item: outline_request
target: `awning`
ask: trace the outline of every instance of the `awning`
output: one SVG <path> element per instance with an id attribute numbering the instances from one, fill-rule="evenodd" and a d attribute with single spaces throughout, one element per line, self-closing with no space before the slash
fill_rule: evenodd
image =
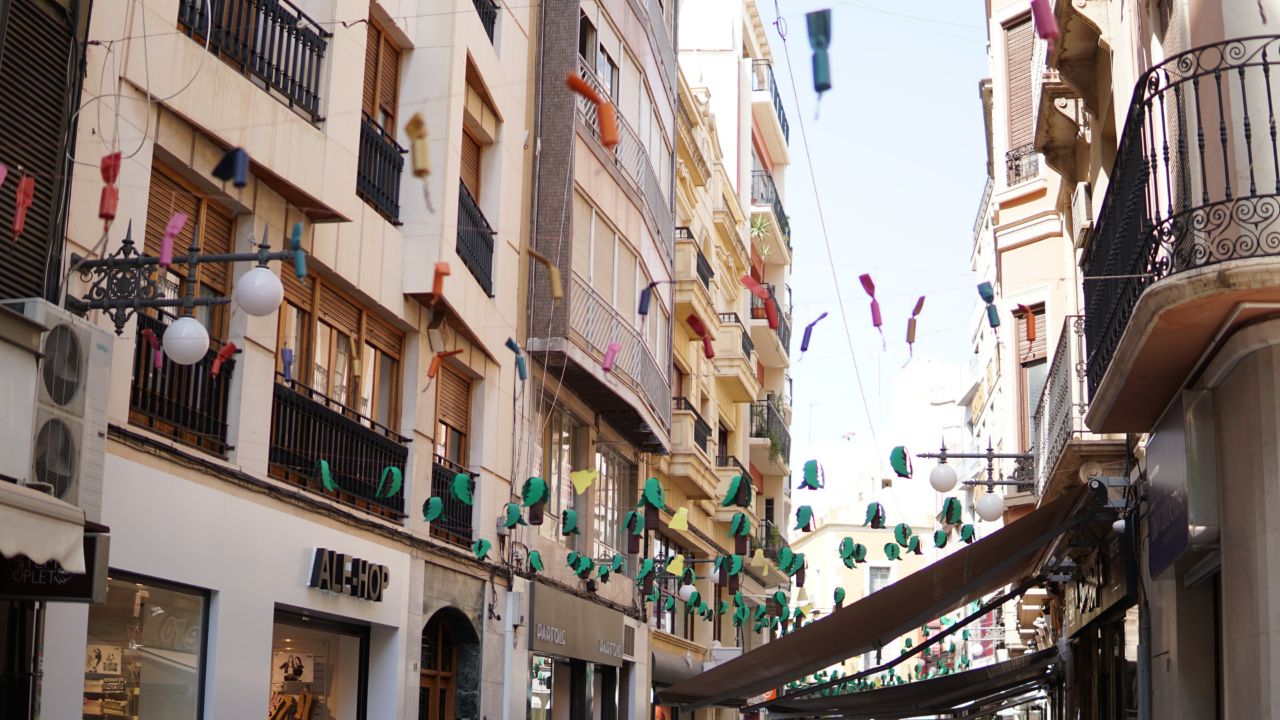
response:
<path id="1" fill-rule="evenodd" d="M 652 683 L 662 685 L 672 685 L 696 676 L 703 671 L 703 662 L 693 660 L 691 654 L 681 655 L 655 650 L 652 654 L 652 662 L 651 669 Z"/>
<path id="2" fill-rule="evenodd" d="M 0 555 L 11 558 L 22 555 L 39 564 L 54 560 L 68 573 L 85 574 L 84 550 L 85 518 L 82 510 L 45 493 L 13 483 L 0 481 Z"/>
<path id="3" fill-rule="evenodd" d="M 899 636 L 961 605 L 974 601 L 994 590 L 1034 574 L 1043 555 L 1044 547 L 1086 516 L 1082 508 L 1093 505 L 1088 487 L 1083 487 L 1037 509 L 990 535 L 864 598 L 802 628 L 661 692 L 663 702 L 696 708 L 711 705 L 745 705 L 747 699 L 860 654 L 887 646 Z"/>
<path id="4" fill-rule="evenodd" d="M 864 718 L 906 717 L 947 713 L 965 706 L 976 706 L 990 702 L 998 702 L 1012 695 L 1030 692 L 1047 683 L 1051 677 L 1051 667 L 1059 658 L 1058 649 L 1051 648 L 984 667 L 925 680 L 860 692 L 788 701 L 784 700 L 768 706 L 770 717 L 804 716 L 809 717 L 838 716 L 852 720 Z"/>

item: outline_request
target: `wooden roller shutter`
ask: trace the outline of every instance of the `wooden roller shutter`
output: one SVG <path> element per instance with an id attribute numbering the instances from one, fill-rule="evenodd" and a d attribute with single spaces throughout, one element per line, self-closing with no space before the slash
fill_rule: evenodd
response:
<path id="1" fill-rule="evenodd" d="M 292 260 L 285 260 L 281 265 L 281 277 L 285 290 L 285 298 L 290 302 L 310 312 L 313 300 L 314 282 L 314 275 L 308 274 L 306 278 L 301 280 L 297 277 L 295 267 Z"/>
<path id="2" fill-rule="evenodd" d="M 336 290 L 326 285 L 322 284 L 320 288 L 318 313 L 320 318 L 347 334 L 353 339 L 359 337 L 360 321 L 360 307 Z"/>
<path id="3" fill-rule="evenodd" d="M 1030 16 L 1005 27 L 1008 93 L 1009 139 L 1010 150 L 1033 144 L 1034 139 L 1032 96 L 1032 80 L 1033 30 Z"/>
<path id="4" fill-rule="evenodd" d="M 441 368 L 438 377 L 437 419 L 466 434 L 469 434 L 470 400 L 471 384 L 469 380 L 453 369 L 446 366 Z"/>
<path id="5" fill-rule="evenodd" d="M 230 213 L 215 203 L 205 201 L 203 222 L 200 229 L 200 245 L 202 253 L 213 254 L 224 254 L 233 252 L 234 223 Z M 224 292 L 230 291 L 230 263 L 201 263 L 199 267 L 199 281 Z"/>
<path id="6" fill-rule="evenodd" d="M 397 103 L 398 93 L 400 58 L 400 50 L 383 32 L 378 71 L 378 99 L 379 107 L 383 114 L 384 129 L 390 134 L 394 135 L 396 130 Z"/>
<path id="7" fill-rule="evenodd" d="M 374 313 L 368 311 L 365 315 L 365 340 L 380 350 L 398 360 L 401 358 L 402 335 L 393 325 Z"/>
<path id="8" fill-rule="evenodd" d="M 195 227 L 199 220 L 199 199 L 159 164 L 153 164 L 148 200 L 144 247 L 147 254 L 154 256 L 159 254 L 163 235 L 170 218 L 176 212 L 186 213 L 188 220 L 183 230 L 174 240 L 174 255 L 185 254 L 195 238 Z M 185 265 L 171 266 L 172 271 L 181 275 L 185 274 Z"/>
<path id="9" fill-rule="evenodd" d="M 362 105 L 363 112 L 378 121 L 377 105 L 378 83 L 378 58 L 381 45 L 381 33 L 371 21 L 368 26 L 363 86 Z"/>
<path id="10" fill-rule="evenodd" d="M 476 201 L 480 201 L 480 167 L 482 146 L 470 133 L 464 130 L 462 139 L 461 162 L 461 180 Z"/>
<path id="11" fill-rule="evenodd" d="M 1034 318 L 1034 330 L 1029 339 L 1028 330 L 1028 314 L 1024 312 L 1015 313 L 1018 348 L 1018 362 L 1032 361 L 1045 358 L 1047 353 L 1047 336 L 1045 315 L 1043 305 L 1031 309 L 1030 316 Z"/>

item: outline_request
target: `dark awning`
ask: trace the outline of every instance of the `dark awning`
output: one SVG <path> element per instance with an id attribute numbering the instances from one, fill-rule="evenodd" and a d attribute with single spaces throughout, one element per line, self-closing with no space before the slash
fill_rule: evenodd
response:
<path id="1" fill-rule="evenodd" d="M 990 535 L 868 596 L 798 630 L 661 692 L 663 702 L 696 708 L 711 705 L 745 705 L 748 699 L 854 656 L 883 647 L 910 630 L 1001 587 L 1034 575 L 1046 546 L 1087 515 L 1081 511 L 1091 491 L 1083 487 L 1037 509 Z"/>
<path id="2" fill-rule="evenodd" d="M 704 664 L 700 661 L 695 661 L 688 655 L 678 655 L 659 650 L 654 650 L 651 656 L 652 661 L 651 670 L 652 682 L 661 685 L 671 685 L 693 677 L 701 673 Z"/>
<path id="3" fill-rule="evenodd" d="M 946 713 L 965 706 L 1000 700 L 1015 694 L 1028 693 L 1046 684 L 1051 677 L 1051 667 L 1059 658 L 1057 648 L 1052 648 L 1032 654 L 1028 654 L 999 663 L 963 672 L 910 683 L 853 693 L 787 701 L 783 700 L 768 706 L 770 717 L 804 716 L 809 717 L 837 716 L 851 720 L 866 718 L 905 717 Z"/>

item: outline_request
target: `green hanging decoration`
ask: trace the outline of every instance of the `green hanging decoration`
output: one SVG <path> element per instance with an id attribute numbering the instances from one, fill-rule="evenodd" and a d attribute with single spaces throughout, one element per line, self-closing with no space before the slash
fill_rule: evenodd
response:
<path id="1" fill-rule="evenodd" d="M 831 37 L 831 12 L 829 8 L 808 13 L 806 16 L 810 46 L 813 51 L 812 63 L 814 88 L 820 100 L 822 93 L 832 88 L 830 72 L 830 62 L 828 53 Z"/>
<path id="2" fill-rule="evenodd" d="M 761 605 L 757 605 L 754 611 L 753 616 L 756 621 L 760 621 L 764 619 L 768 614 L 768 607 L 762 604 Z"/>
<path id="3" fill-rule="evenodd" d="M 535 550 L 529 553 L 528 562 L 531 570 L 538 573 L 543 572 L 545 568 L 543 560 L 540 552 Z"/>
<path id="4" fill-rule="evenodd" d="M 842 560 L 851 560 L 854 550 L 855 543 L 852 537 L 846 536 L 840 542 L 838 546 L 838 551 L 839 555 Z"/>
<path id="5" fill-rule="evenodd" d="M 783 546 L 778 550 L 777 561 L 778 565 L 784 572 L 790 565 L 793 559 L 794 553 L 789 546 Z"/>
<path id="6" fill-rule="evenodd" d="M 623 526 L 624 530 L 632 536 L 639 537 L 643 535 L 644 529 L 644 519 L 643 515 L 635 511 L 628 511 L 624 517 Z"/>
<path id="7" fill-rule="evenodd" d="M 548 498 L 548 487 L 546 483 L 542 478 L 536 477 L 530 477 L 525 482 L 522 489 L 522 500 L 523 506 L 527 508 L 545 502 Z"/>
<path id="8" fill-rule="evenodd" d="M 578 525 L 578 515 L 576 511 L 572 509 L 564 509 L 561 514 L 561 535 L 564 536 L 581 534 Z"/>
<path id="9" fill-rule="evenodd" d="M 947 544 L 949 537 L 949 533 L 944 530 L 936 530 L 933 535 L 933 540 L 935 548 L 944 548 Z"/>
<path id="10" fill-rule="evenodd" d="M 642 501 L 645 506 L 655 508 L 659 510 L 665 509 L 666 505 L 665 500 L 665 492 L 659 480 L 655 477 L 651 477 L 646 480 L 642 496 Z"/>
<path id="11" fill-rule="evenodd" d="M 809 460 L 804 463 L 803 469 L 802 482 L 800 486 L 801 489 L 817 490 L 825 486 L 824 474 L 822 468 L 816 460 Z"/>
<path id="12" fill-rule="evenodd" d="M 844 588 L 837 586 L 834 591 L 833 597 L 835 606 L 838 608 L 842 605 L 847 593 Z"/>
<path id="13" fill-rule="evenodd" d="M 612 571 L 609 565 L 602 564 L 597 567 L 597 575 L 601 583 L 607 583 L 610 577 Z"/>
<path id="14" fill-rule="evenodd" d="M 892 468 L 898 477 L 910 479 L 912 476 L 912 465 L 909 453 L 904 446 L 897 446 L 891 451 L 890 462 Z"/>
<path id="15" fill-rule="evenodd" d="M 797 509 L 796 516 L 796 525 L 794 529 L 808 533 L 813 531 L 813 511 L 811 506 L 807 505 L 802 505 Z"/>
<path id="16" fill-rule="evenodd" d="M 469 473 L 461 472 L 455 475 L 451 483 L 450 488 L 453 498 L 469 506 L 473 506 L 473 499 L 472 478 Z"/>
<path id="17" fill-rule="evenodd" d="M 920 536 L 914 534 L 909 540 L 907 548 L 908 552 L 918 555 L 922 555 L 922 545 Z"/>
<path id="18" fill-rule="evenodd" d="M 655 563 L 652 558 L 645 558 L 642 562 L 640 567 L 636 575 L 637 582 L 641 582 L 649 578 L 654 573 Z"/>
<path id="19" fill-rule="evenodd" d="M 511 529 L 519 525 L 528 525 L 524 518 L 523 518 L 520 505 L 516 503 L 506 503 L 504 511 L 505 515 L 503 523 L 503 527 L 507 529 Z"/>
<path id="20" fill-rule="evenodd" d="M 887 560 L 896 561 L 902 559 L 900 554 L 901 548 L 897 543 L 887 543 L 884 548 L 885 553 Z"/>
<path id="21" fill-rule="evenodd" d="M 957 498 L 949 497 L 944 500 L 941 511 L 938 516 L 938 521 L 946 525 L 957 525 L 961 523 L 963 519 L 963 508 L 961 503 Z"/>
<path id="22" fill-rule="evenodd" d="M 390 498 L 395 496 L 400 490 L 403 484 L 403 474 L 399 467 L 392 466 L 388 466 L 383 469 L 381 474 L 379 483 L 375 492 L 375 497 L 383 497 Z M 390 485 L 386 487 L 386 491 L 384 496 L 383 491 L 388 479 L 390 479 Z"/>
<path id="23" fill-rule="evenodd" d="M 615 553 L 612 557 L 609 566 L 612 573 L 621 573 L 625 565 L 625 557 L 621 554 Z"/>
<path id="24" fill-rule="evenodd" d="M 973 543 L 976 539 L 976 530 L 972 524 L 964 524 L 960 530 L 960 540 L 967 544 Z"/>
<path id="25" fill-rule="evenodd" d="M 771 597 L 776 604 L 777 605 L 778 615 L 786 615 L 788 611 L 787 604 L 787 597 L 784 591 L 778 590 L 773 593 Z"/>
<path id="26" fill-rule="evenodd" d="M 317 474 L 325 491 L 336 493 L 339 489 L 332 477 L 330 466 L 328 461 L 324 459 L 320 459 L 317 463 Z"/>
<path id="27" fill-rule="evenodd" d="M 575 572 L 580 579 L 587 579 L 596 565 L 590 556 L 582 554 L 577 559 L 574 565 Z"/>
<path id="28" fill-rule="evenodd" d="M 727 571 L 729 576 L 739 576 L 742 572 L 744 568 L 744 558 L 739 555 L 728 556 L 728 566 Z"/>
<path id="29" fill-rule="evenodd" d="M 852 556 L 855 563 L 865 563 L 866 561 L 868 549 L 864 544 L 859 543 L 855 543 Z"/>
<path id="30" fill-rule="evenodd" d="M 675 607 L 675 598 L 669 595 L 664 597 L 662 602 L 664 611 L 669 612 L 674 611 Z"/>
<path id="31" fill-rule="evenodd" d="M 424 520 L 429 523 L 437 520 L 443 514 L 443 499 L 434 496 L 429 498 L 424 502 L 423 509 Z"/>
<path id="32" fill-rule="evenodd" d="M 701 599 L 700 595 L 695 589 L 691 594 L 688 600 L 685 601 L 685 610 L 686 614 L 693 612 L 697 607 Z"/>
<path id="33" fill-rule="evenodd" d="M 868 525 L 874 529 L 883 529 L 886 525 L 886 515 L 885 510 L 882 504 L 878 502 L 873 502 L 868 505 L 864 525 Z"/>
<path id="34" fill-rule="evenodd" d="M 735 627 L 742 627 L 748 616 L 747 608 L 744 606 L 735 609 L 731 619 Z"/>
<path id="35" fill-rule="evenodd" d="M 481 560 L 485 560 L 493 544 L 488 539 L 480 538 L 471 545 L 471 550 L 477 559 Z"/>
<path id="36" fill-rule="evenodd" d="M 789 577 L 793 577 L 805 567 L 805 557 L 804 553 L 794 553 L 790 562 L 786 567 L 782 568 Z"/>
<path id="37" fill-rule="evenodd" d="M 716 614 L 721 615 L 725 615 L 728 611 L 729 605 L 727 601 L 721 600 L 718 603 L 716 610 Z"/>
<path id="38" fill-rule="evenodd" d="M 734 537 L 749 537 L 751 532 L 751 524 L 749 518 L 742 512 L 735 512 L 731 519 L 730 528 L 730 535 Z"/>
<path id="39" fill-rule="evenodd" d="M 752 484 L 749 478 L 741 475 L 736 475 L 731 478 L 727 492 L 721 503 L 721 507 L 736 506 L 746 508 L 751 506 L 753 491 Z"/>
<path id="40" fill-rule="evenodd" d="M 802 608 L 798 607 L 794 609 L 793 618 L 797 623 L 802 622 L 806 618 L 806 614 L 804 612 Z"/>
<path id="41" fill-rule="evenodd" d="M 909 541 L 913 534 L 911 527 L 905 523 L 900 523 L 894 527 L 894 537 L 897 544 L 903 547 L 908 547 Z"/>

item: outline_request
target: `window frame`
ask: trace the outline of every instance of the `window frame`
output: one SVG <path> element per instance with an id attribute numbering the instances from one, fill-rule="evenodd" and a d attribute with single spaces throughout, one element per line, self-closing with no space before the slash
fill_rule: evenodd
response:
<path id="1" fill-rule="evenodd" d="M 401 81 L 401 63 L 403 59 L 403 49 L 391 39 L 390 33 L 374 18 L 368 20 L 368 38 L 377 37 L 378 43 L 374 67 L 373 112 L 370 116 L 372 121 L 394 138 L 396 134 L 396 125 L 399 115 L 398 98 Z M 386 58 L 385 51 L 389 43 L 395 50 L 395 65 L 394 69 L 395 89 L 392 106 L 389 113 L 382 100 L 382 88 L 384 65 Z M 362 112 L 369 114 L 369 109 L 366 105 L 362 94 Z M 367 49 L 365 63 L 367 68 L 368 58 Z"/>
<path id="2" fill-rule="evenodd" d="M 1031 347 L 1024 349 L 1026 322 L 1034 323 L 1038 332 L 1047 330 L 1047 320 L 1045 303 L 1028 305 L 1026 313 L 1020 308 L 1014 311 L 1015 327 L 1018 331 L 1016 338 L 1018 367 L 1016 381 L 1018 408 L 1018 429 L 1019 439 L 1023 450 L 1029 450 L 1037 439 L 1033 435 L 1033 419 L 1036 413 L 1039 397 L 1031 397 L 1030 375 L 1032 368 L 1044 367 L 1045 379 L 1041 384 L 1041 395 L 1047 382 L 1048 362 L 1048 337 L 1041 336 L 1036 344 L 1041 346 L 1040 350 Z"/>
<path id="3" fill-rule="evenodd" d="M 541 532 L 544 538 L 562 543 L 569 549 L 577 549 L 580 535 L 564 536 L 560 534 L 561 521 L 560 514 L 564 509 L 572 509 L 578 512 L 580 529 L 583 522 L 582 505 L 570 479 L 570 473 L 583 463 L 583 448 L 587 445 L 581 439 L 587 425 L 569 410 L 554 406 L 549 412 L 542 442 L 543 475 L 548 487 L 548 501 Z M 567 448 L 551 439 L 565 436 L 566 425 L 570 425 Z M 569 467 L 562 467 L 559 461 L 566 453 L 569 457 Z M 562 502 L 566 497 L 572 502 L 568 507 Z"/>

